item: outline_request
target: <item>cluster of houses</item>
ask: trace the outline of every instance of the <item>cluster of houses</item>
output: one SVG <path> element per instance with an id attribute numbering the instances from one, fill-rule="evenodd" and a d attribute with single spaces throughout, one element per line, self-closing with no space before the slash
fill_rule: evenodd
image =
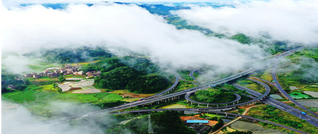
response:
<path id="1" fill-rule="evenodd" d="M 26 74 L 24 75 L 26 79 L 27 78 L 32 77 L 36 79 L 41 77 L 43 76 L 54 77 L 58 77 L 62 72 L 65 75 L 69 75 L 71 74 L 79 76 L 84 75 L 84 73 L 83 71 L 79 71 L 79 69 L 80 69 L 78 65 L 73 66 L 69 65 L 65 65 L 65 68 L 59 69 L 55 70 L 47 69 L 40 73 L 33 72 L 33 73 Z M 101 72 L 102 71 L 89 71 L 91 72 L 86 72 L 87 77 L 89 77 L 100 76 Z"/>
<path id="2" fill-rule="evenodd" d="M 25 74 L 25 78 L 33 77 L 34 78 L 40 78 L 42 76 L 56 77 L 59 76 L 59 72 L 58 74 L 55 69 L 54 72 L 50 72 L 47 70 L 44 71 L 40 73 L 38 73 L 34 72 L 29 74 Z"/>
<path id="3" fill-rule="evenodd" d="M 89 77 L 100 76 L 101 72 L 102 71 L 96 71 L 98 72 L 94 71 L 88 71 L 90 72 L 86 72 L 86 76 Z"/>

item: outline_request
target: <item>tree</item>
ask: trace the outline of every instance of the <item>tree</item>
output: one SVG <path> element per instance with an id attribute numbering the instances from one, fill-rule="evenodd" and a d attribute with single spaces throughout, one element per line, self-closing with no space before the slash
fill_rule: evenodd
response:
<path id="1" fill-rule="evenodd" d="M 215 131 L 221 128 L 224 124 L 223 120 L 221 119 L 219 119 L 217 124 L 213 126 L 213 131 Z"/>
<path id="2" fill-rule="evenodd" d="M 65 79 L 63 73 L 61 73 L 58 78 L 60 82 L 63 82 Z"/>
<path id="3" fill-rule="evenodd" d="M 102 73 L 101 74 L 100 78 L 95 78 L 97 86 L 101 88 L 118 89 L 124 89 L 128 83 L 128 82 L 132 80 L 138 76 L 138 72 L 132 68 L 127 66 L 123 67 L 120 67 L 112 70 L 108 72 Z"/>
<path id="4" fill-rule="evenodd" d="M 162 76 L 157 75 L 153 75 L 151 76 L 142 76 L 135 79 L 131 80 L 127 86 L 127 89 L 132 92 L 145 93 L 153 93 L 164 89 L 168 87 L 168 80 L 162 77 Z"/>

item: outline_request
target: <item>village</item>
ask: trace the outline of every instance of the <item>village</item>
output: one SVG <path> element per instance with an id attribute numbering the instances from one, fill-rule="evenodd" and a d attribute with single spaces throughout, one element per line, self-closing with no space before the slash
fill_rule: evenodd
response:
<path id="1" fill-rule="evenodd" d="M 87 79 L 89 78 L 93 78 L 97 76 L 100 76 L 101 72 L 102 71 L 87 71 L 85 74 L 84 71 L 81 71 L 81 67 L 78 65 L 73 66 L 69 64 L 64 67 L 65 68 L 59 67 L 53 67 L 45 69 L 43 72 L 39 73 L 33 72 L 34 73 L 29 73 L 24 75 L 25 78 L 31 78 L 38 79 L 45 76 L 50 77 L 58 77 L 61 75 L 65 75 L 62 77 L 65 77 L 65 82 L 62 82 L 57 84 L 59 88 L 60 88 L 62 92 L 71 91 L 73 92 L 71 93 L 100 93 L 101 91 L 92 86 L 94 83 L 94 79 Z M 72 77 L 74 76 L 78 76 L 76 78 Z"/>
<path id="2" fill-rule="evenodd" d="M 84 75 L 84 72 L 85 71 L 80 71 L 81 69 L 79 65 L 77 65 L 73 66 L 68 64 L 69 65 L 65 65 L 65 68 L 60 68 L 60 69 L 57 67 L 52 68 L 48 68 L 42 72 L 40 73 L 36 73 L 36 72 L 25 74 L 24 77 L 27 78 L 34 77 L 32 78 L 36 79 L 40 78 L 44 76 L 53 77 L 57 77 L 62 73 L 64 75 L 69 75 L 80 76 Z M 85 74 L 88 78 L 96 76 L 100 76 L 101 72 L 102 71 L 89 71 L 85 73 Z"/>

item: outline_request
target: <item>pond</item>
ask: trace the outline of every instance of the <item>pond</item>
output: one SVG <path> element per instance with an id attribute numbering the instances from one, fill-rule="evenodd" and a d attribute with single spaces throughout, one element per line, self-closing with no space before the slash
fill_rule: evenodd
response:
<path id="1" fill-rule="evenodd" d="M 302 105 L 310 107 L 317 107 L 318 109 L 318 100 L 308 100 L 304 101 L 296 101 L 298 102 Z"/>
<path id="2" fill-rule="evenodd" d="M 276 94 L 272 94 L 269 96 L 275 99 L 283 99 L 280 95 Z"/>
<path id="3" fill-rule="evenodd" d="M 284 134 L 286 133 L 276 130 L 263 128 L 261 125 L 254 123 L 243 121 L 237 121 L 229 126 L 231 126 L 231 128 L 241 131 L 252 131 L 253 133 L 254 134 Z M 224 123 L 225 121 L 226 123 L 231 121 L 231 119 L 223 119 Z"/>
<path id="4" fill-rule="evenodd" d="M 304 91 L 304 93 L 309 95 L 313 97 L 318 97 L 318 92 L 310 91 Z"/>

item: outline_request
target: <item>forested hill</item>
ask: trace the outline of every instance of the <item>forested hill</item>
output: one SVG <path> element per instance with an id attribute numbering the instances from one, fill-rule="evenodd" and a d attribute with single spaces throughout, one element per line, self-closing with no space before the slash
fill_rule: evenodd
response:
<path id="1" fill-rule="evenodd" d="M 98 62 L 85 65 L 81 68 L 84 72 L 98 70 L 102 71 L 101 75 L 95 78 L 95 86 L 100 88 L 115 89 L 127 89 L 132 92 L 141 93 L 153 93 L 165 89 L 170 85 L 171 81 L 165 77 L 159 74 L 159 67 L 151 62 L 151 61 L 145 58 L 138 58 L 130 56 L 120 57 L 107 58 Z"/>
<path id="2" fill-rule="evenodd" d="M 24 55 L 28 57 L 40 58 L 49 63 L 74 63 L 90 61 L 96 60 L 102 58 L 108 58 L 114 56 L 109 52 L 105 50 L 107 49 L 100 47 L 91 47 L 83 46 L 85 47 L 70 48 L 66 47 L 62 48 L 58 48 L 47 50 L 48 49 L 42 50 L 41 50 L 38 52 L 32 52 L 25 54 Z"/>

